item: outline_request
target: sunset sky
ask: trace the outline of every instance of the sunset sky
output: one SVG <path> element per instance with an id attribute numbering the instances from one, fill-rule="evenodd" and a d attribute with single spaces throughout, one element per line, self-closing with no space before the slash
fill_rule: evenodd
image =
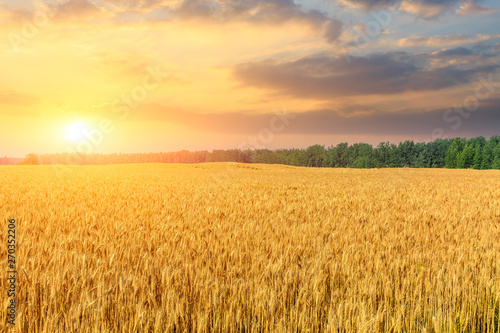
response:
<path id="1" fill-rule="evenodd" d="M 94 153 L 129 152 L 148 152 L 237 148 L 303 148 L 316 143 L 328 146 L 344 142 L 398 142 L 402 140 L 429 141 L 439 137 L 463 137 L 500 135 L 500 3 L 494 0 L 274 0 L 270 1 L 248 0 L 80 0 L 36 2 L 21 0 L 0 0 L 0 155 L 23 156 L 29 153 L 61 153 L 80 149 Z"/>

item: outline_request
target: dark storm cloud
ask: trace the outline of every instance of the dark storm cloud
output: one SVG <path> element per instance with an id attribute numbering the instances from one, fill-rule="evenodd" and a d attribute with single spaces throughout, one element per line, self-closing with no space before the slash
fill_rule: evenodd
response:
<path id="1" fill-rule="evenodd" d="M 273 60 L 246 63 L 238 65 L 233 69 L 234 77 L 244 85 L 266 89 L 276 94 L 297 97 L 307 99 L 318 99 L 329 100 L 339 96 L 371 95 L 380 94 L 384 95 L 401 93 L 409 91 L 424 91 L 445 89 L 470 82 L 480 73 L 492 73 L 499 65 L 489 65 L 477 66 L 471 69 L 448 65 L 442 67 L 432 68 L 428 63 L 430 54 L 419 54 L 413 55 L 402 51 L 392 53 L 374 54 L 364 57 L 351 57 L 349 63 L 343 56 L 333 57 L 308 57 L 290 62 L 280 62 Z"/>

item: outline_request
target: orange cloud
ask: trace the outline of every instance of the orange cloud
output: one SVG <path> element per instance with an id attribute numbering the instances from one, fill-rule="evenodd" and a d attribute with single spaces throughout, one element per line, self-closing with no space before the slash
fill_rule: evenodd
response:
<path id="1" fill-rule="evenodd" d="M 463 15 L 485 14 L 492 13 L 496 11 L 492 8 L 487 7 L 483 6 L 472 0 L 467 0 L 469 1 L 465 1 L 461 4 L 460 8 L 455 11 L 456 14 Z"/>

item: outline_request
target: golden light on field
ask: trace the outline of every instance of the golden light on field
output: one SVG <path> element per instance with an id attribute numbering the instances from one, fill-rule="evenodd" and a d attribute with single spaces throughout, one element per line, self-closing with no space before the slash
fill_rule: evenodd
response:
<path id="1" fill-rule="evenodd" d="M 65 136 L 68 141 L 73 142 L 80 142 L 86 139 L 86 133 L 90 132 L 89 131 L 89 128 L 87 124 L 81 121 L 77 121 L 68 125 L 65 132 Z"/>
<path id="2" fill-rule="evenodd" d="M 18 332 L 423 332 L 497 332 L 500 318 L 500 174 L 496 171 L 403 169 L 375 170 L 328 169 L 216 163 L 197 165 L 171 165 L 45 166 L 3 167 L 0 177 L 4 195 L 0 195 L 0 207 L 18 220 L 18 316 L 16 323 Z M 6 331 L 6 311 L 0 311 L 0 331 Z M 7 258 L 7 246 L 0 246 L 0 258 Z M 7 290 L 7 279 L 0 279 L 0 290 Z M 0 233 L 0 241 L 5 244 L 6 233 Z"/>

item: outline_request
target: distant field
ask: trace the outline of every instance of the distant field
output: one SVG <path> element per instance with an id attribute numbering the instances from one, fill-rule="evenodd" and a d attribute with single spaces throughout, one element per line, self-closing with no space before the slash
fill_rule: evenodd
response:
<path id="1" fill-rule="evenodd" d="M 66 167 L 62 169 L 49 166 L 0 166 L 0 215 L 4 222 L 1 233 L 0 266 L 7 271 L 7 218 L 17 218 L 18 304 L 17 331 L 23 332 L 396 332 L 500 332 L 500 171 L 404 169 L 360 170 L 300 168 L 296 167 L 215 163 L 194 165 L 121 165 Z M 2 277 L 0 284 L 3 302 L 0 314 L 0 331 L 7 331 L 7 281 Z"/>

